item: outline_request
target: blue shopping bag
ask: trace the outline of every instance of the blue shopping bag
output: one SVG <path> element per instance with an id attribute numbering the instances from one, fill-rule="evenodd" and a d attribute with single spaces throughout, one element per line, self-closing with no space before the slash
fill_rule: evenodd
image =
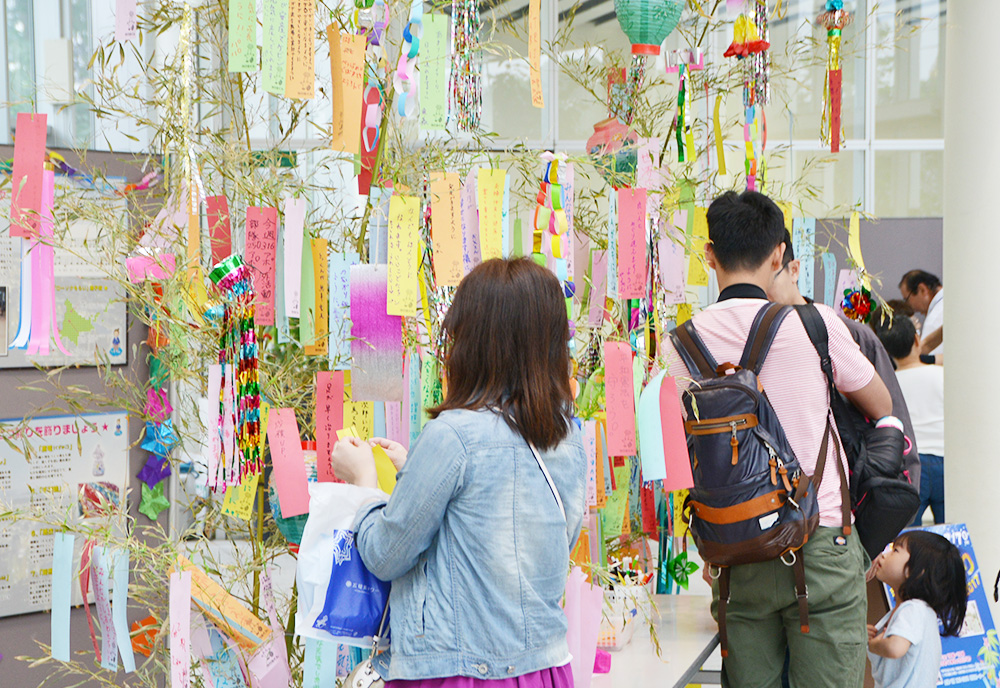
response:
<path id="1" fill-rule="evenodd" d="M 376 634 L 389 596 L 390 584 L 380 580 L 365 567 L 354 541 L 354 533 L 350 530 L 335 530 L 334 534 L 333 553 L 333 564 L 324 604 L 313 625 L 317 629 L 323 630 L 334 636 L 353 638 L 367 638 Z"/>

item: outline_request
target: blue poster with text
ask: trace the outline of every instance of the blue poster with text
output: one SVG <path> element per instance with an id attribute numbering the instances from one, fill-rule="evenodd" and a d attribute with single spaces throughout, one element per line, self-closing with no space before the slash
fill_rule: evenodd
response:
<path id="1" fill-rule="evenodd" d="M 1000 640 L 995 629 L 981 575 L 968 531 L 965 524 L 927 526 L 921 529 L 944 536 L 959 549 L 965 564 L 967 580 L 968 604 L 964 624 L 958 637 L 942 637 L 942 660 L 937 686 L 982 686 L 986 688 L 995 688 L 1000 671 Z M 885 586 L 890 605 L 894 606 L 895 601 L 891 589 Z"/>

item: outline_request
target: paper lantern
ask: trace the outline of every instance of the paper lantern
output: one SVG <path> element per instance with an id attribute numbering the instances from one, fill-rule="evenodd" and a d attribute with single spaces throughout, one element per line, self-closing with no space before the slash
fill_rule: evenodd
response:
<path id="1" fill-rule="evenodd" d="M 660 55 L 660 45 L 678 24 L 684 4 L 684 0 L 615 0 L 614 4 L 620 25 L 632 44 L 632 55 Z"/>

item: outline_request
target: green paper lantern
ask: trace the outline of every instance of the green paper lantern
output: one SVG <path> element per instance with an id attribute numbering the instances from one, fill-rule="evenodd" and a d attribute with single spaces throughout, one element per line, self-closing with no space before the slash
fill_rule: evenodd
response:
<path id="1" fill-rule="evenodd" d="M 614 3 L 619 23 L 632 44 L 632 55 L 660 55 L 660 45 L 678 24 L 684 4 L 684 0 L 615 0 Z"/>

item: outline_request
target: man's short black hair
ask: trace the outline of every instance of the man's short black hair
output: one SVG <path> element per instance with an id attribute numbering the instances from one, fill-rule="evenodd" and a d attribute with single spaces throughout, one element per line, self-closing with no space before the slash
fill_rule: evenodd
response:
<path id="1" fill-rule="evenodd" d="M 782 268 L 786 267 L 789 263 L 795 259 L 795 258 L 791 235 L 786 228 L 784 231 L 784 238 L 785 248 L 782 261 Z"/>
<path id="2" fill-rule="evenodd" d="M 900 311 L 893 312 L 891 318 L 880 310 L 873 315 L 872 322 L 872 327 L 884 347 L 892 358 L 901 359 L 909 355 L 914 345 L 916 328 L 911 318 Z"/>
<path id="3" fill-rule="evenodd" d="M 716 259 L 723 270 L 754 270 L 760 267 L 772 252 L 782 241 L 786 233 L 782 211 L 770 198 L 758 192 L 748 191 L 739 194 L 729 191 L 716 198 L 709 207 L 707 213 L 709 236 Z"/>
<path id="4" fill-rule="evenodd" d="M 931 292 L 942 286 L 940 279 L 936 276 L 926 271 L 919 269 L 915 269 L 909 271 L 903 275 L 899 284 L 901 288 L 904 284 L 908 292 L 912 293 L 916 292 L 921 284 L 925 284 Z"/>

